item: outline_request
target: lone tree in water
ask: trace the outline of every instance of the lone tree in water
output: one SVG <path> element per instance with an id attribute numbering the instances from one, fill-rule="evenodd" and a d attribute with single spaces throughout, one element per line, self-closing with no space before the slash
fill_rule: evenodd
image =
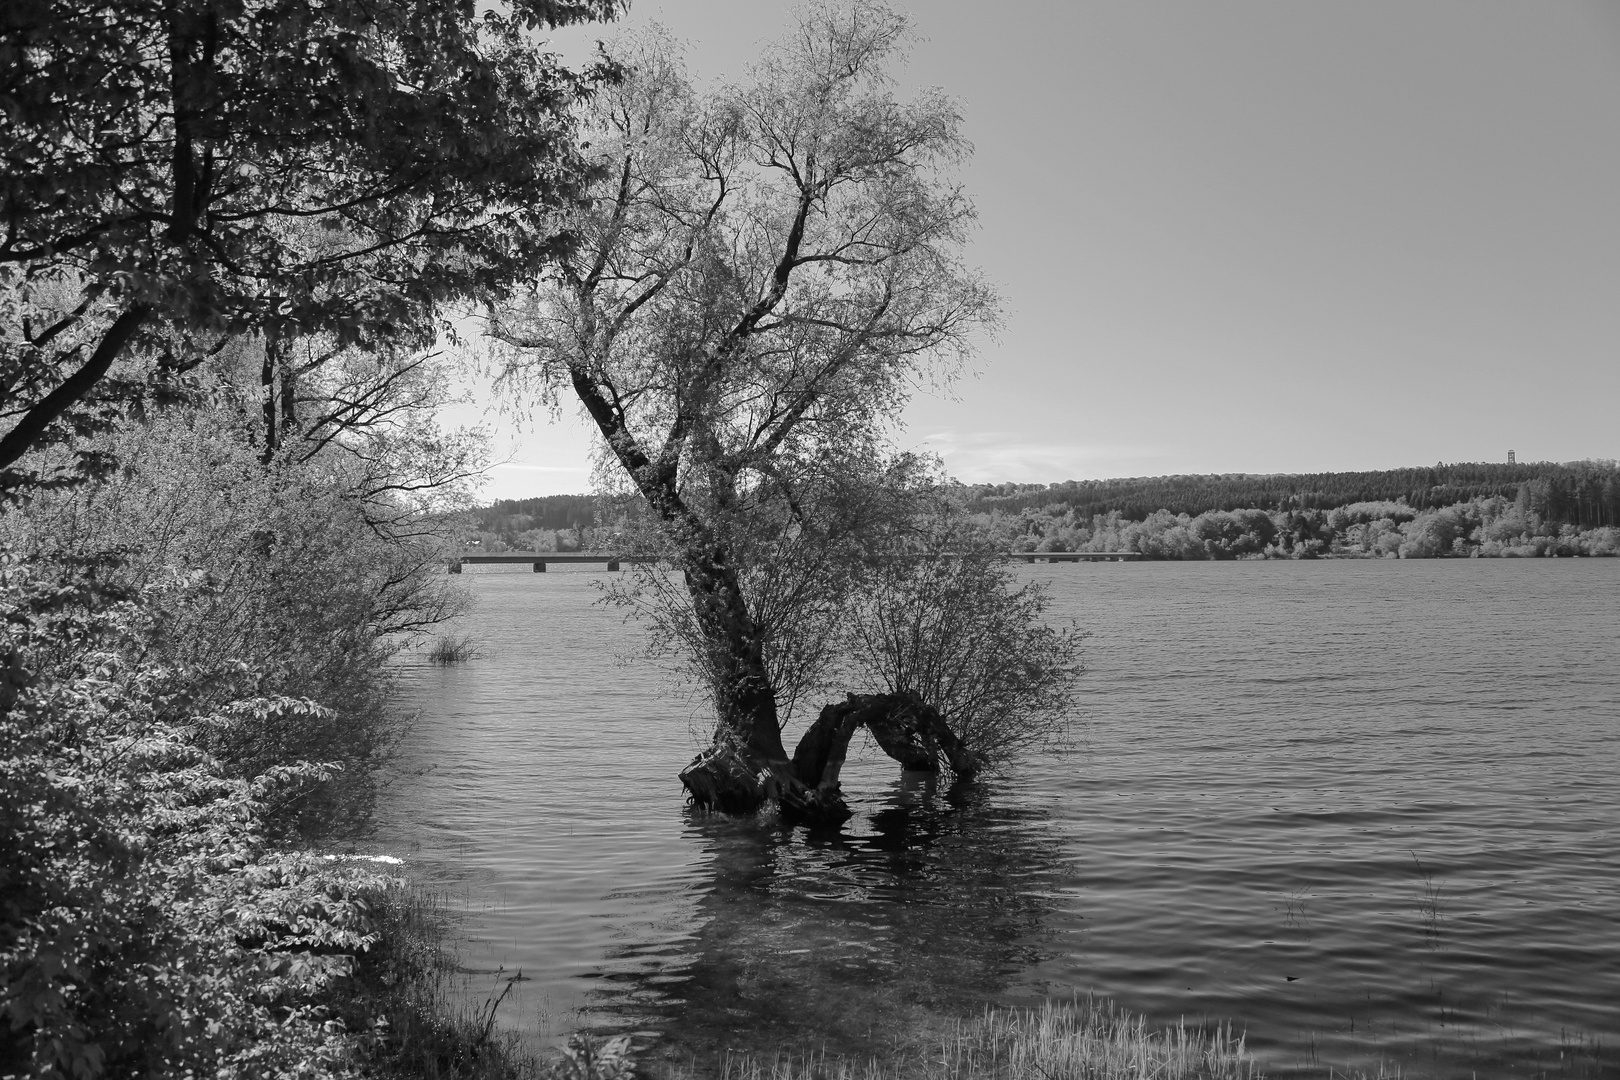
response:
<path id="1" fill-rule="evenodd" d="M 684 613 L 662 608 L 698 660 L 719 719 L 714 746 L 682 774 L 696 802 L 740 812 L 777 799 L 788 812 L 817 819 L 845 816 L 835 777 L 850 733 L 864 723 L 893 755 L 912 767 L 931 768 L 941 756 L 960 774 L 979 765 L 934 707 L 909 688 L 851 698 L 822 712 L 790 762 L 782 737 L 785 707 L 816 682 L 856 569 L 873 536 L 895 536 L 904 511 L 905 467 L 884 462 L 883 437 L 919 377 L 950 377 L 975 332 L 994 320 L 996 298 L 959 256 L 975 212 L 949 171 L 968 154 L 956 106 L 939 92 L 897 101 L 887 70 L 907 37 L 906 20 L 874 2 L 805 14 L 786 41 L 767 52 L 746 83 L 699 95 L 687 81 L 674 47 L 657 34 L 630 41 L 617 55 L 626 77 L 591 100 L 585 127 L 606 177 L 567 223 L 579 244 L 528 291 L 491 314 L 491 334 L 511 347 L 502 377 L 544 399 L 571 388 L 600 431 L 617 473 L 649 506 L 663 556 L 682 573 Z"/>

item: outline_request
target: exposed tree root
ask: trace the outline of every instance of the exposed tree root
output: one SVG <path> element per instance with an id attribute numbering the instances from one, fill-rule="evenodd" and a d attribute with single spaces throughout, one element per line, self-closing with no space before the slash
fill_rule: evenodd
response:
<path id="1" fill-rule="evenodd" d="M 913 694 L 849 694 L 844 702 L 827 705 L 801 739 L 792 761 L 765 758 L 723 733 L 680 774 L 693 805 L 735 815 L 750 814 L 774 802 L 787 820 L 823 825 L 838 824 L 852 816 L 841 795 L 839 777 L 853 733 L 864 724 L 885 752 L 906 770 L 937 773 L 942 760 L 959 776 L 970 776 L 979 770 L 979 760 L 965 748 L 937 710 Z"/>

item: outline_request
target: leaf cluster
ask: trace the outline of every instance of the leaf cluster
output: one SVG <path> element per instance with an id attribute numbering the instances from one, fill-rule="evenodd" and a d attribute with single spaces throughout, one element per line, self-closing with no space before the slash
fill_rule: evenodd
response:
<path id="1" fill-rule="evenodd" d="M 278 807 L 332 772 L 331 764 L 291 761 L 253 775 L 238 775 L 206 747 L 207 731 L 323 710 L 308 699 L 240 699 L 211 710 L 194 708 L 195 673 L 142 659 L 139 646 L 153 635 L 153 620 L 133 596 L 76 570 L 60 573 L 8 560 L 0 571 L 0 1019 L 0 1072 L 48 1077 L 342 1074 L 347 1050 L 322 998 L 376 939 L 370 896 L 389 884 L 376 873 L 275 847 L 266 824 Z"/>

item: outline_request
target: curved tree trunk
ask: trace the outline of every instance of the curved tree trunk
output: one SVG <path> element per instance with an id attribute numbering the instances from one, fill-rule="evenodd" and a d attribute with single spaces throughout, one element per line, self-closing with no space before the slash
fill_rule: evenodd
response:
<path id="1" fill-rule="evenodd" d="M 763 759 L 786 761 L 787 755 L 782 742 L 774 689 L 766 665 L 760 632 L 749 610 L 735 571 L 725 563 L 723 553 L 705 552 L 689 555 L 684 577 L 698 623 L 711 650 L 709 666 L 720 730 L 728 732 L 754 755 Z"/>
<path id="2" fill-rule="evenodd" d="M 733 814 L 750 813 L 774 801 L 787 819 L 815 824 L 837 824 L 852 816 L 841 796 L 839 777 L 851 738 L 862 725 L 868 728 L 885 752 L 907 770 L 934 773 L 943 761 L 960 777 L 976 773 L 980 762 L 961 743 L 939 712 L 914 693 L 896 694 L 849 694 L 844 702 L 827 705 L 800 740 L 791 763 L 756 753 L 753 748 L 721 731 L 714 746 L 697 757 L 680 775 L 694 806 Z"/>

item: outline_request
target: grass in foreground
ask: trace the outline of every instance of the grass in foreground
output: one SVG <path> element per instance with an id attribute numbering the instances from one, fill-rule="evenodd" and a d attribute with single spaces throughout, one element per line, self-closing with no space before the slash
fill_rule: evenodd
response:
<path id="1" fill-rule="evenodd" d="M 778 1057 L 768 1061 L 751 1055 L 730 1055 L 720 1064 L 720 1080 L 1034 1080 L 1258 1080 L 1262 1077 L 1244 1045 L 1244 1037 L 1225 1025 L 1210 1031 L 1180 1025 L 1163 1031 L 1149 1031 L 1145 1021 L 1105 1000 L 1079 999 L 1035 1009 L 990 1010 L 980 1020 L 959 1024 L 955 1035 L 917 1055 L 875 1060 Z"/>
<path id="2" fill-rule="evenodd" d="M 457 1003 L 457 964 L 448 942 L 453 931 L 445 907 L 419 891 L 402 888 L 376 898 L 373 913 L 380 927 L 379 943 L 356 958 L 355 969 L 330 1004 L 351 1037 L 352 1064 L 362 1073 L 412 1080 L 526 1080 L 548 1076 L 549 1070 L 522 1046 L 516 1037 L 496 1029 L 495 1013 L 501 1002 L 494 998 L 476 1009 Z"/>

